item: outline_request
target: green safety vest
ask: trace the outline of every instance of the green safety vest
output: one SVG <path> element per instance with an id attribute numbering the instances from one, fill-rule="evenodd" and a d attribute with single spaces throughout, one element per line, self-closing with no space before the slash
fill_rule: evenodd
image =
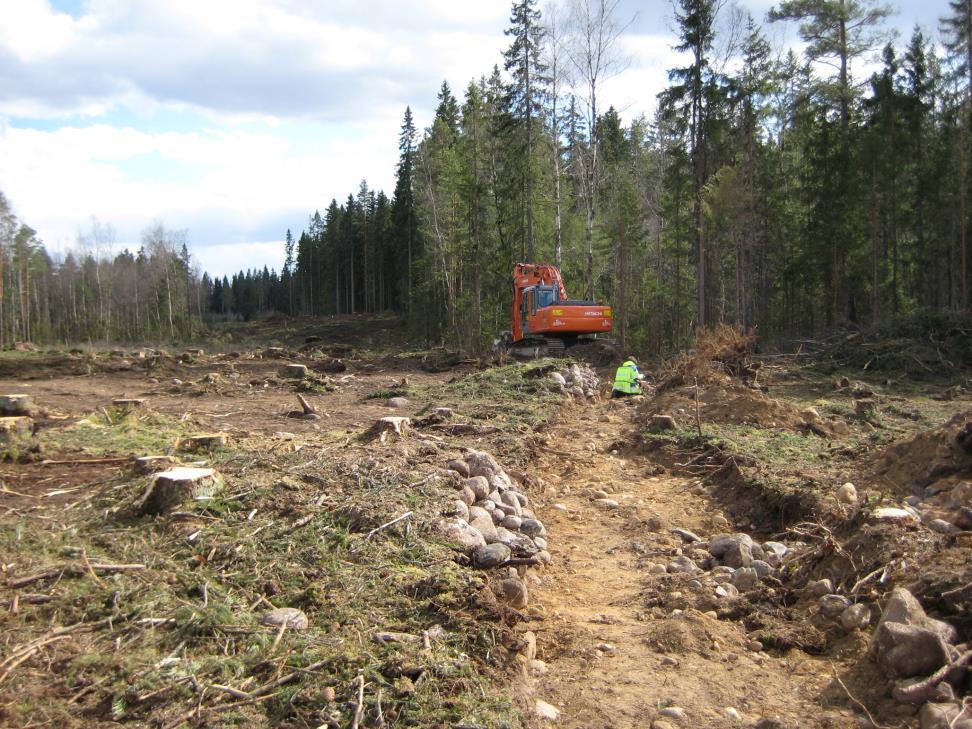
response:
<path id="1" fill-rule="evenodd" d="M 641 390 L 640 385 L 640 374 L 636 364 L 628 360 L 623 363 L 617 370 L 613 390 L 628 394 L 640 394 Z"/>

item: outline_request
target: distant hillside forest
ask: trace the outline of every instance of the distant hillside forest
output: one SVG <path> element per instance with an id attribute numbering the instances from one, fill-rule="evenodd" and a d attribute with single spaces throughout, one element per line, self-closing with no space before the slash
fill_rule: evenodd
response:
<path id="1" fill-rule="evenodd" d="M 806 45 L 803 57 L 772 47 L 760 22 L 717 0 L 675 0 L 674 26 L 686 66 L 670 69 L 653 117 L 624 122 L 618 109 L 602 107 L 605 83 L 626 65 L 621 40 L 628 19 L 618 16 L 619 0 L 576 0 L 540 11 L 535 0 L 514 1 L 502 62 L 457 94 L 443 82 L 432 126 L 419 132 L 407 107 L 400 130 L 396 185 L 390 197 L 362 181 L 358 190 L 312 214 L 305 230 L 286 234 L 281 272 L 265 269 L 214 280 L 194 272 L 182 233 L 150 228 L 140 253 L 99 258 L 96 229 L 80 253 L 54 266 L 30 230 L 0 206 L 0 345 L 19 339 L 179 337 L 198 319 L 255 315 L 272 310 L 294 315 L 401 312 L 418 338 L 478 350 L 508 325 L 511 267 L 520 260 L 561 264 L 571 296 L 606 300 L 614 305 L 617 334 L 627 348 L 658 352 L 685 346 L 697 326 L 722 322 L 758 327 L 764 336 L 812 336 L 839 326 L 885 324 L 921 311 L 968 313 L 972 96 L 972 0 L 951 0 L 934 39 L 916 28 L 907 42 L 889 42 L 888 10 L 870 0 L 785 0 L 771 10 L 765 23 L 791 23 Z M 877 57 L 877 70 L 865 80 L 858 70 Z"/>

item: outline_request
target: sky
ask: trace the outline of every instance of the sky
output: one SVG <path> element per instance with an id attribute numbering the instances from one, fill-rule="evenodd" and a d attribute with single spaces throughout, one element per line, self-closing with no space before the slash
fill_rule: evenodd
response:
<path id="1" fill-rule="evenodd" d="M 281 268 L 286 229 L 298 236 L 313 212 L 356 191 L 364 178 L 372 189 L 393 190 L 399 128 L 406 105 L 411 106 L 420 130 L 431 123 L 440 84 L 446 79 L 459 99 L 470 80 L 489 73 L 508 45 L 509 0 L 0 0 L 0 186 L 19 219 L 33 227 L 50 251 L 66 251 L 97 222 L 112 228 L 114 249 L 138 249 L 142 231 L 156 222 L 185 233 L 195 263 L 212 274 L 229 275 L 244 268 Z M 604 84 L 601 101 L 620 109 L 625 120 L 653 112 L 655 96 L 665 87 L 667 69 L 679 64 L 669 0 L 620 0 L 617 19 L 626 28 L 619 45 L 627 66 Z M 898 0 L 890 23 L 906 40 L 916 22 L 935 38 L 938 17 L 947 12 L 947 0 Z M 767 35 L 780 46 L 795 42 L 794 28 L 767 26 Z M 738 0 L 740 6 L 762 22 L 771 0 Z"/>

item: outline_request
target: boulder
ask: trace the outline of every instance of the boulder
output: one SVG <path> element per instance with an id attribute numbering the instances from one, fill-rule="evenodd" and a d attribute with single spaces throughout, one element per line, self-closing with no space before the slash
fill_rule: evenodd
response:
<path id="1" fill-rule="evenodd" d="M 402 397 L 391 397 L 386 400 L 386 406 L 393 409 L 402 409 L 406 408 L 410 405 L 410 401 L 406 398 Z"/>
<path id="2" fill-rule="evenodd" d="M 469 506 L 464 501 L 456 499 L 452 503 L 452 510 L 455 515 L 464 520 L 468 521 L 469 517 Z"/>
<path id="3" fill-rule="evenodd" d="M 460 476 L 468 478 L 469 476 L 469 469 L 468 465 L 464 460 L 458 459 L 453 459 L 448 462 L 447 467 L 449 470 L 457 472 Z"/>
<path id="4" fill-rule="evenodd" d="M 468 465 L 470 476 L 483 476 L 487 477 L 502 472 L 503 470 L 495 459 L 487 452 L 471 450 L 466 454 L 464 459 Z"/>
<path id="5" fill-rule="evenodd" d="M 836 494 L 837 500 L 841 503 L 850 506 L 856 506 L 858 502 L 858 496 L 854 484 L 849 482 L 845 483 L 837 489 Z"/>
<path id="6" fill-rule="evenodd" d="M 477 476 L 466 479 L 465 485 L 472 490 L 478 500 L 482 499 L 486 499 L 490 491 L 488 480 L 484 477 L 480 476 Z"/>
<path id="7" fill-rule="evenodd" d="M 771 541 L 763 543 L 762 547 L 765 561 L 775 568 L 780 566 L 783 560 L 791 551 L 787 546 L 779 542 Z"/>
<path id="8" fill-rule="evenodd" d="M 950 660 L 948 646 L 939 634 L 929 629 L 903 623 L 886 621 L 879 624 L 872 638 L 871 650 L 878 663 L 888 676 L 894 678 L 907 678 L 915 676 L 927 676 L 943 666 Z"/>
<path id="9" fill-rule="evenodd" d="M 473 565 L 478 568 L 485 569 L 498 567 L 508 561 L 511 557 L 512 553 L 509 547 L 500 543 L 495 543 L 476 548 L 472 556 Z"/>
<path id="10" fill-rule="evenodd" d="M 686 573 L 694 573 L 701 572 L 701 569 L 689 558 L 683 555 L 680 555 L 671 560 L 666 567 L 666 571 L 673 574 Z"/>
<path id="11" fill-rule="evenodd" d="M 198 434 L 181 438 L 177 442 L 176 449 L 180 451 L 191 451 L 221 447 L 227 445 L 228 434 L 223 432 L 218 433 L 204 434 Z"/>
<path id="12" fill-rule="evenodd" d="M 732 583 L 741 593 L 755 588 L 759 583 L 759 578 L 757 572 L 752 567 L 742 567 L 735 570 L 732 579 Z"/>
<path id="13" fill-rule="evenodd" d="M 753 562 L 753 556 L 751 546 L 741 541 L 736 541 L 731 544 L 722 554 L 719 558 L 722 564 L 735 568 L 746 567 L 751 567 Z"/>
<path id="14" fill-rule="evenodd" d="M 546 536 L 546 530 L 543 524 L 539 520 L 527 518 L 522 520 L 520 531 L 529 536 Z"/>
<path id="15" fill-rule="evenodd" d="M 495 582 L 491 585 L 492 589 L 498 600 L 509 605 L 514 608 L 518 609 L 522 609 L 526 607 L 528 603 L 528 592 L 526 584 L 518 578 L 510 577 Z"/>
<path id="16" fill-rule="evenodd" d="M 741 532 L 736 534 L 721 534 L 717 535 L 710 540 L 709 551 L 715 558 L 721 558 L 734 544 L 743 544 L 751 550 L 753 546 L 753 541 L 750 536 Z"/>
<path id="17" fill-rule="evenodd" d="M 478 547 L 487 545 L 482 533 L 472 527 L 466 520 L 459 518 L 444 521 L 439 523 L 439 531 L 452 542 L 466 551 L 471 551 Z"/>
<path id="18" fill-rule="evenodd" d="M 843 628 L 849 632 L 866 628 L 870 622 L 871 616 L 869 608 L 863 604 L 858 603 L 849 606 L 844 609 L 840 616 L 840 621 Z"/>
<path id="19" fill-rule="evenodd" d="M 818 604 L 821 614 L 829 618 L 835 619 L 840 617 L 844 610 L 850 606 L 850 600 L 842 595 L 834 594 L 827 594 L 819 598 Z"/>
<path id="20" fill-rule="evenodd" d="M 957 630 L 948 623 L 927 616 L 919 601 L 906 589 L 898 587 L 892 591 L 878 624 L 879 626 L 886 622 L 894 622 L 921 627 L 939 634 L 945 643 L 954 643 L 957 637 Z"/>
<path id="21" fill-rule="evenodd" d="M 488 544 L 494 543 L 497 538 L 497 534 L 495 525 L 491 515 L 481 516 L 474 516 L 471 512 L 470 517 L 470 525 L 480 533 Z M 470 512 L 474 507 L 470 507 Z"/>

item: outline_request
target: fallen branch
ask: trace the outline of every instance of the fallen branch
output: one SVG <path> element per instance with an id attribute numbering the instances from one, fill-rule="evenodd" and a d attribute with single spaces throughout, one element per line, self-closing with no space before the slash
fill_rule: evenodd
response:
<path id="1" fill-rule="evenodd" d="M 371 537 L 382 530 L 406 519 L 413 515 L 413 511 L 408 511 L 402 515 L 369 531 L 364 541 L 368 541 Z"/>
<path id="2" fill-rule="evenodd" d="M 355 709 L 353 720 L 351 725 L 351 729 L 358 729 L 363 715 L 364 707 L 364 691 L 365 681 L 363 675 L 359 674 L 355 679 L 358 685 L 357 699 Z"/>
<path id="3" fill-rule="evenodd" d="M 466 423 L 458 423 L 456 424 L 433 424 L 425 427 L 429 429 L 439 430 L 455 436 L 466 435 L 487 435 L 502 432 L 502 428 L 496 426 L 478 425 Z"/>
<path id="4" fill-rule="evenodd" d="M 904 703 L 919 704 L 932 700 L 935 687 L 946 679 L 949 673 L 954 670 L 965 666 L 972 662 L 972 651 L 966 651 L 953 661 L 943 666 L 926 678 L 916 683 L 905 686 L 895 686 L 892 692 L 893 697 L 898 701 Z"/>
<path id="5" fill-rule="evenodd" d="M 38 465 L 42 466 L 61 465 L 96 464 L 102 464 L 128 462 L 134 459 L 130 456 L 125 457 L 113 457 L 107 458 L 85 459 L 57 460 L 50 460 L 46 459 L 39 462 Z"/>
<path id="6" fill-rule="evenodd" d="M 103 572 L 107 573 L 137 571 L 145 568 L 144 564 L 110 564 L 90 563 L 85 557 L 85 564 L 83 568 L 76 565 L 65 565 L 48 569 L 36 574 L 7 580 L 7 587 L 15 589 L 43 580 L 63 576 L 77 577 L 87 573 L 89 568 L 92 572 Z"/>

